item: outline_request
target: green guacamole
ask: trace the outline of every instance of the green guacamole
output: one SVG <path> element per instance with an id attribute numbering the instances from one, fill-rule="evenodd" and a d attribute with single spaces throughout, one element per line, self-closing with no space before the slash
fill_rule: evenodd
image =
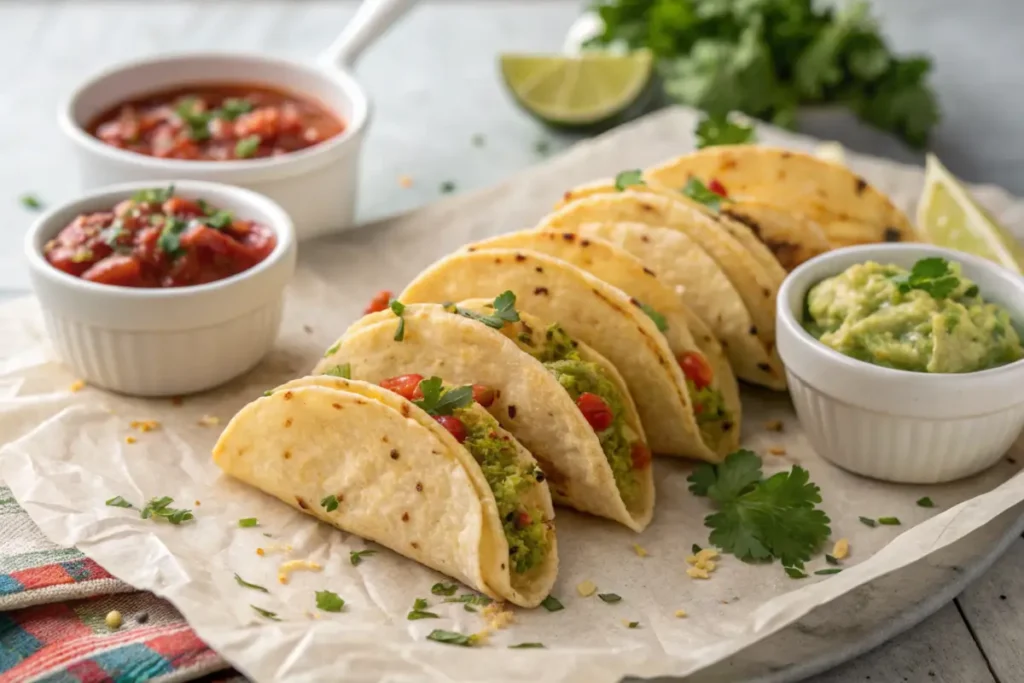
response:
<path id="1" fill-rule="evenodd" d="M 607 403 L 613 414 L 612 424 L 597 435 L 612 471 L 619 492 L 627 506 L 636 501 L 640 493 L 640 486 L 633 467 L 632 448 L 638 437 L 626 424 L 623 398 L 618 389 L 607 377 L 597 364 L 582 360 L 576 348 L 576 344 L 559 325 L 553 324 L 545 332 L 543 345 L 535 349 L 534 354 L 557 379 L 575 401 L 584 393 L 594 393 Z M 532 340 L 521 339 L 532 347 Z"/>
<path id="2" fill-rule="evenodd" d="M 732 420 L 720 391 L 709 386 L 698 389 L 693 381 L 687 378 L 686 382 L 689 395 L 694 408 L 695 416 L 702 439 L 712 450 L 717 450 L 717 444 L 732 426 Z"/>
<path id="3" fill-rule="evenodd" d="M 959 373 L 979 371 L 1013 362 L 1024 357 L 1024 348 L 1006 310 L 983 300 L 976 285 L 961 275 L 960 265 L 938 259 L 925 259 L 908 271 L 900 267 L 869 262 L 852 266 L 842 273 L 813 286 L 807 295 L 804 325 L 808 332 L 830 347 L 848 356 L 877 365 L 911 371 L 934 373 Z"/>
<path id="4" fill-rule="evenodd" d="M 543 479 L 543 475 L 538 468 L 525 465 L 519 461 L 517 451 L 511 442 L 500 437 L 496 429 L 498 423 L 488 416 L 479 415 L 468 409 L 457 409 L 454 414 L 466 426 L 467 436 L 463 445 L 479 464 L 495 498 L 509 548 L 509 558 L 511 569 L 518 573 L 524 573 L 541 564 L 549 551 L 549 534 L 540 509 L 527 509 L 521 502 L 521 494 Z"/>

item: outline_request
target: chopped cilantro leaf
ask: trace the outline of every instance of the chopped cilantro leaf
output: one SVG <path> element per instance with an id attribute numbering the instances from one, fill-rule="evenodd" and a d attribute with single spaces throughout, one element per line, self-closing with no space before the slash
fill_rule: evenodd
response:
<path id="1" fill-rule="evenodd" d="M 448 584 L 441 582 L 434 584 L 431 589 L 431 594 L 442 596 L 452 596 L 457 591 L 458 587 L 456 584 Z"/>
<path id="2" fill-rule="evenodd" d="M 901 521 L 895 517 L 881 517 L 877 520 L 880 525 L 901 525 Z"/>
<path id="3" fill-rule="evenodd" d="M 208 214 L 204 221 L 209 226 L 218 230 L 224 230 L 232 224 L 234 216 L 230 211 L 220 210 L 212 214 Z"/>
<path id="4" fill-rule="evenodd" d="M 535 142 L 534 147 L 535 151 L 539 154 L 543 156 L 547 155 L 550 150 L 550 142 L 542 139 Z"/>
<path id="5" fill-rule="evenodd" d="M 619 595 L 612 593 L 607 593 L 605 594 L 598 594 L 598 597 L 603 601 L 611 604 L 620 602 L 622 599 Z"/>
<path id="6" fill-rule="evenodd" d="M 455 306 L 454 312 L 465 317 L 475 320 L 498 330 L 502 329 L 507 322 L 519 322 L 520 316 L 515 308 L 516 296 L 512 291 L 507 290 L 495 298 L 493 305 L 494 314 L 488 315 L 479 313 Z"/>
<path id="7" fill-rule="evenodd" d="M 842 571 L 842 568 L 836 567 L 832 567 L 834 568 L 829 568 L 818 570 L 813 573 L 816 575 L 831 575 L 839 573 Z"/>
<path id="8" fill-rule="evenodd" d="M 105 505 L 108 506 L 126 508 L 131 508 L 135 507 L 130 503 L 120 496 L 115 497 L 110 499 L 105 502 Z"/>
<path id="9" fill-rule="evenodd" d="M 465 604 L 464 603 L 463 608 L 466 612 L 476 613 L 478 611 L 476 608 L 469 604 Z"/>
<path id="10" fill-rule="evenodd" d="M 631 629 L 635 629 L 639 627 L 640 623 L 639 621 L 632 621 L 628 623 L 628 628 Z"/>
<path id="11" fill-rule="evenodd" d="M 249 606 L 259 615 L 271 620 L 276 621 L 281 621 L 281 620 L 276 613 L 263 609 L 254 605 Z"/>
<path id="12" fill-rule="evenodd" d="M 708 496 L 719 510 L 705 518 L 705 525 L 711 529 L 710 542 L 742 560 L 762 560 L 779 559 L 786 567 L 799 566 L 810 558 L 831 532 L 827 515 L 815 507 L 821 500 L 819 487 L 810 482 L 808 471 L 798 466 L 764 479 L 761 471 L 762 459 L 750 450 L 739 450 L 729 455 L 723 463 L 716 465 L 704 464 L 699 466 L 689 478 L 691 492 L 698 496 Z"/>
<path id="13" fill-rule="evenodd" d="M 326 371 L 324 374 L 351 380 L 351 365 L 348 363 L 336 365 Z"/>
<path id="14" fill-rule="evenodd" d="M 24 208 L 36 211 L 41 210 L 44 206 L 41 200 L 33 194 L 27 193 L 22 195 L 19 200 Z"/>
<path id="15" fill-rule="evenodd" d="M 252 518 L 243 518 L 238 521 L 238 527 L 245 528 L 254 527 L 258 526 L 258 519 L 254 517 Z"/>
<path id="16" fill-rule="evenodd" d="M 699 122 L 695 132 L 697 148 L 702 149 L 710 146 L 756 143 L 756 135 L 752 125 L 731 119 L 727 116 L 715 116 L 705 115 Z"/>
<path id="17" fill-rule="evenodd" d="M 377 551 L 373 549 L 367 549 L 360 551 L 350 551 L 350 561 L 353 566 L 358 566 L 362 561 L 364 557 L 369 557 L 377 553 Z"/>
<path id="18" fill-rule="evenodd" d="M 426 599 L 422 598 L 415 598 L 413 608 L 415 610 L 422 610 L 428 607 L 428 603 Z"/>
<path id="19" fill-rule="evenodd" d="M 720 210 L 721 204 L 724 198 L 720 195 L 709 189 L 702 181 L 695 177 L 688 180 L 681 193 L 698 203 L 702 204 L 717 214 Z"/>
<path id="20" fill-rule="evenodd" d="M 634 186 L 642 186 L 647 184 L 644 180 L 642 171 L 638 169 L 633 169 L 620 172 L 615 176 L 615 188 L 619 191 L 624 191 L 627 187 Z"/>
<path id="21" fill-rule="evenodd" d="M 931 498 L 926 496 L 921 498 L 916 501 L 916 504 L 921 507 L 928 508 L 934 508 L 934 503 Z"/>
<path id="22" fill-rule="evenodd" d="M 827 563 L 831 565 L 839 565 L 839 560 L 830 554 L 826 554 L 825 557 Z"/>
<path id="23" fill-rule="evenodd" d="M 427 639 L 442 643 L 467 647 L 471 646 L 473 640 L 472 636 L 462 634 L 455 632 L 448 631 L 440 629 L 434 629 L 427 637 Z"/>
<path id="24" fill-rule="evenodd" d="M 233 121 L 241 115 L 250 112 L 253 108 L 252 103 L 243 98 L 227 98 L 222 103 L 219 109 L 214 110 L 214 114 L 229 121 Z"/>
<path id="25" fill-rule="evenodd" d="M 701 546 L 695 543 L 691 545 L 691 551 L 694 556 L 702 550 Z M 692 487 L 691 490 L 692 492 Z"/>
<path id="26" fill-rule="evenodd" d="M 332 355 L 337 352 L 341 345 L 341 341 L 340 340 L 326 350 L 323 357 L 328 357 Z"/>
<path id="27" fill-rule="evenodd" d="M 440 618 L 439 615 L 432 612 L 422 610 L 414 609 L 407 614 L 407 620 L 433 619 Z"/>
<path id="28" fill-rule="evenodd" d="M 802 571 L 798 568 L 793 566 L 784 567 L 786 573 L 790 578 L 797 579 L 802 579 L 807 578 L 807 574 Z"/>
<path id="29" fill-rule="evenodd" d="M 908 274 L 893 276 L 892 281 L 897 284 L 901 292 L 906 293 L 916 289 L 924 291 L 934 298 L 939 299 L 947 298 L 958 286 L 960 281 L 948 261 L 940 257 L 932 257 L 917 261 Z"/>
<path id="30" fill-rule="evenodd" d="M 137 191 L 133 194 L 131 198 L 133 202 L 147 204 L 161 204 L 165 202 L 174 195 L 175 187 L 173 184 L 165 188 L 149 188 Z"/>
<path id="31" fill-rule="evenodd" d="M 179 525 L 183 522 L 192 520 L 194 516 L 191 510 L 170 508 L 169 505 L 173 502 L 173 498 L 165 497 L 151 499 L 147 504 L 140 512 L 140 517 L 144 519 L 154 518 L 155 519 L 162 518 L 174 525 Z"/>
<path id="32" fill-rule="evenodd" d="M 526 642 L 507 646 L 510 649 L 522 649 L 541 648 L 545 648 L 545 644 L 538 642 Z"/>
<path id="33" fill-rule="evenodd" d="M 467 406 L 472 403 L 472 386 L 468 385 L 444 391 L 441 378 L 434 376 L 421 382 L 419 387 L 423 397 L 412 402 L 432 416 L 440 416 L 451 415 L 455 409 Z"/>
<path id="34" fill-rule="evenodd" d="M 192 97 L 187 97 L 180 100 L 175 108 L 175 113 L 184 124 L 188 131 L 189 137 L 195 141 L 203 141 L 210 137 L 208 125 L 213 116 L 212 112 L 206 111 L 200 111 L 198 107 L 199 103 L 197 99 Z"/>
<path id="35" fill-rule="evenodd" d="M 548 595 L 542 602 L 541 604 L 548 612 L 555 612 L 564 609 L 564 607 L 560 601 L 552 595 Z"/>
<path id="36" fill-rule="evenodd" d="M 265 593 L 269 593 L 268 589 L 262 586 L 248 582 L 241 578 L 238 573 L 234 573 L 234 578 L 237 584 L 243 587 L 260 591 Z"/>
<path id="37" fill-rule="evenodd" d="M 485 595 L 469 594 L 465 594 L 457 597 L 446 597 L 442 602 L 451 603 L 462 603 L 478 605 L 487 605 L 493 603 L 492 599 Z"/>
<path id="38" fill-rule="evenodd" d="M 315 591 L 316 605 L 318 609 L 329 612 L 341 612 L 345 602 L 340 596 L 329 590 Z"/>
<path id="39" fill-rule="evenodd" d="M 180 240 L 180 236 L 189 227 L 189 223 L 176 217 L 171 216 L 165 223 L 157 242 L 157 247 L 170 257 L 168 258 L 176 259 L 184 254 L 186 250 L 181 245 Z"/>
<path id="40" fill-rule="evenodd" d="M 389 308 L 399 319 L 399 324 L 394 335 L 394 341 L 400 342 L 404 340 L 405 322 L 403 315 L 405 310 L 405 305 L 397 300 L 393 299 L 389 303 Z"/>
<path id="41" fill-rule="evenodd" d="M 877 523 L 874 519 L 862 516 L 860 516 L 859 521 L 863 524 L 869 527 L 875 527 Z"/>
<path id="42" fill-rule="evenodd" d="M 256 153 L 262 141 L 261 136 L 253 134 L 237 141 L 235 148 L 235 156 L 240 159 L 250 158 Z"/>
<path id="43" fill-rule="evenodd" d="M 323 498 L 320 502 L 321 506 L 324 507 L 325 511 L 330 512 L 336 510 L 339 506 L 339 502 L 337 497 L 334 493 Z"/>
<path id="44" fill-rule="evenodd" d="M 455 183 L 452 181 L 443 181 L 440 186 L 440 192 L 443 194 L 447 194 L 451 193 L 455 191 L 456 187 Z"/>
<path id="45" fill-rule="evenodd" d="M 668 324 L 665 316 L 661 314 L 653 308 L 647 304 L 640 302 L 639 306 L 643 311 L 656 325 L 659 331 L 664 332 L 668 330 Z"/>

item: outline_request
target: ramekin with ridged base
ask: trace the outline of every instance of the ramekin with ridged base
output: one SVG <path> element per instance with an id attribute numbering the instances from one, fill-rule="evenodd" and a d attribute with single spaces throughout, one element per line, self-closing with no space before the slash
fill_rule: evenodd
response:
<path id="1" fill-rule="evenodd" d="M 814 258 L 793 271 L 782 284 L 777 301 L 777 342 L 796 412 L 813 448 L 824 458 L 856 474 L 893 482 L 925 484 L 946 482 L 972 475 L 996 463 L 1009 449 L 1024 427 L 1024 361 L 980 372 L 960 374 L 932 374 L 894 370 L 847 357 L 817 341 L 801 325 L 807 292 L 813 285 L 852 266 L 869 261 L 911 268 L 917 260 L 936 256 L 961 263 L 964 275 L 978 284 L 983 298 L 1007 309 L 1019 331 L 1024 320 L 1024 279 L 989 261 L 958 252 L 920 244 L 878 244 L 839 249 Z"/>
<path id="2" fill-rule="evenodd" d="M 100 284 L 77 278 L 53 267 L 43 255 L 44 245 L 79 214 L 108 210 L 140 189 L 166 186 L 166 180 L 118 185 L 101 189 L 51 210 L 37 220 L 26 237 L 25 248 L 33 289 L 41 305 L 46 328 L 57 353 L 82 379 L 95 386 L 135 396 L 177 396 L 206 390 L 224 383 L 252 368 L 272 348 L 280 325 L 285 287 L 294 272 L 296 255 L 294 227 L 286 212 L 272 200 L 249 190 L 215 183 L 185 181 L 175 182 L 175 194 L 190 199 L 202 198 L 212 205 L 268 227 L 276 236 L 276 246 L 269 256 L 251 269 L 225 279 L 197 286 L 157 289 L 133 288 Z"/>

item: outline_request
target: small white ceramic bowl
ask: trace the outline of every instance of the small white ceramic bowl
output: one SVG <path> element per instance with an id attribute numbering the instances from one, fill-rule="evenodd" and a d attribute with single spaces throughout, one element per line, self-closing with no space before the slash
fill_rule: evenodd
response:
<path id="1" fill-rule="evenodd" d="M 267 258 L 247 271 L 216 282 L 188 287 L 155 289 L 114 286 L 90 282 L 56 269 L 43 257 L 43 246 L 79 214 L 108 210 L 140 189 L 162 186 L 160 180 L 119 185 L 101 189 L 48 211 L 31 226 L 24 243 L 33 289 L 40 302 L 47 331 L 59 355 L 83 379 L 92 385 L 135 396 L 177 396 L 213 388 L 249 370 L 271 349 L 279 329 L 284 290 L 295 269 L 296 243 L 292 221 L 277 203 L 252 191 L 219 184 L 194 181 L 176 181 L 175 194 L 192 199 L 201 198 L 242 218 L 253 220 L 273 230 L 278 244 Z"/>
<path id="2" fill-rule="evenodd" d="M 902 483 L 940 483 L 968 476 L 991 466 L 1005 454 L 1024 427 L 1024 360 L 985 371 L 962 374 L 929 374 L 889 369 L 850 358 L 818 342 L 800 324 L 807 292 L 815 284 L 855 264 L 871 261 L 910 268 L 919 259 L 936 256 L 961 263 L 964 275 L 978 284 L 982 297 L 1007 309 L 1019 330 L 1024 320 L 1024 279 L 991 262 L 959 252 L 918 244 L 877 244 L 840 249 L 815 257 L 792 272 L 781 286 L 777 306 L 777 343 L 798 417 L 817 453 L 843 468 L 873 478 Z"/>

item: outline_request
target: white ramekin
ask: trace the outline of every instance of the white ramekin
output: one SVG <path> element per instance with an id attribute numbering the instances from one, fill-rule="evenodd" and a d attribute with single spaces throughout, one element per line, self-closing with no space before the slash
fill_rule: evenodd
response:
<path id="1" fill-rule="evenodd" d="M 936 256 L 961 263 L 964 275 L 977 283 L 984 299 L 1006 307 L 1018 328 L 1024 320 L 1024 279 L 995 264 L 964 253 L 918 244 L 877 244 L 840 249 L 815 257 L 792 272 L 781 286 L 777 306 L 777 343 L 798 417 L 815 451 L 842 468 L 873 478 L 902 483 L 938 483 L 969 476 L 994 464 L 1005 454 L 1024 428 L 1024 361 L 989 370 L 964 374 L 932 374 L 893 370 L 850 358 L 816 341 L 800 324 L 807 292 L 815 284 L 855 264 L 871 261 L 910 268 L 918 259 Z"/>
<path id="2" fill-rule="evenodd" d="M 189 287 L 152 289 L 112 286 L 85 281 L 56 269 L 43 256 L 43 246 L 79 214 L 107 210 L 140 189 L 162 186 L 161 180 L 119 185 L 101 189 L 48 211 L 35 222 L 26 236 L 25 249 L 33 289 L 41 304 L 46 328 L 57 353 L 86 382 L 106 389 L 137 396 L 177 396 L 212 388 L 242 374 L 256 364 L 272 347 L 280 325 L 284 290 L 295 269 L 296 247 L 293 223 L 285 211 L 270 199 L 241 188 L 196 181 L 176 181 L 174 193 L 187 198 L 201 198 L 240 217 L 257 221 L 273 230 L 278 245 L 265 260 L 245 272 L 217 282 Z"/>
<path id="3" fill-rule="evenodd" d="M 350 227 L 354 220 L 360 150 L 370 115 L 370 104 L 361 87 L 345 69 L 322 67 L 249 54 L 194 53 L 135 61 L 101 73 L 77 88 L 59 110 L 59 127 L 72 143 L 84 189 L 134 181 L 191 179 L 218 182 L 249 188 L 272 198 L 290 214 L 296 226 L 298 237 L 303 240 Z M 191 85 L 260 84 L 313 97 L 342 117 L 346 126 L 342 134 L 307 149 L 277 157 L 226 161 L 197 161 L 157 158 L 113 147 L 92 136 L 86 129 L 98 115 L 121 103 L 156 91 Z"/>

